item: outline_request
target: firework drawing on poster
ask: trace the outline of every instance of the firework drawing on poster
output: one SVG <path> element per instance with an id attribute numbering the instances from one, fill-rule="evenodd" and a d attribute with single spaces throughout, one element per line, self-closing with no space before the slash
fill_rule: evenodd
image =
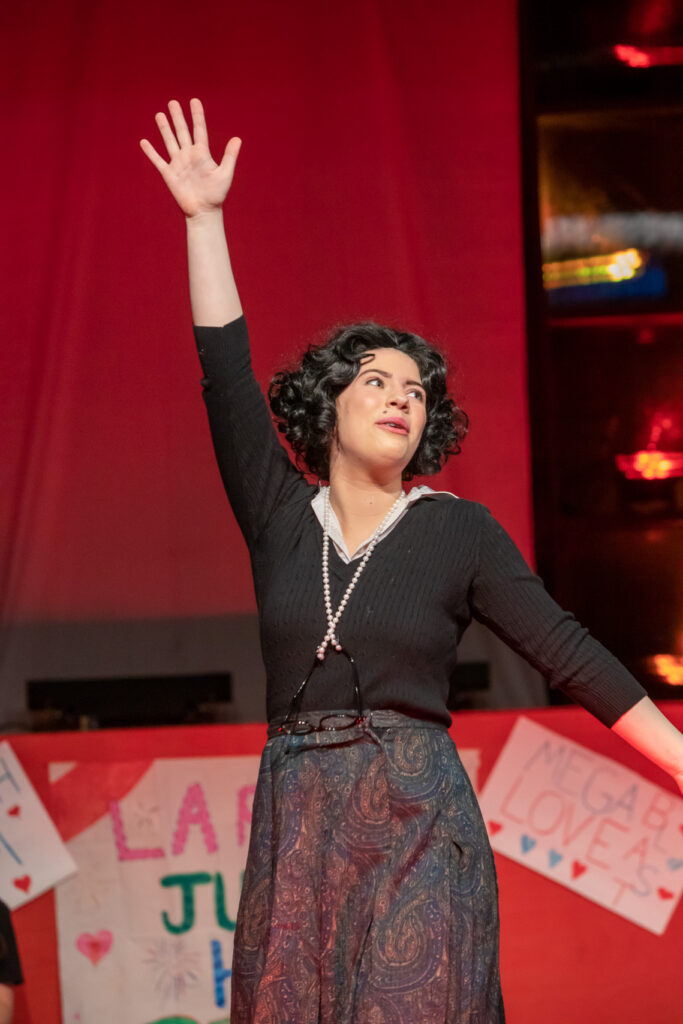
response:
<path id="1" fill-rule="evenodd" d="M 183 939 L 165 937 L 151 943 L 148 947 L 143 962 L 150 970 L 154 979 L 154 989 L 161 997 L 164 1006 L 180 1001 L 201 982 L 200 955 L 187 947 Z"/>

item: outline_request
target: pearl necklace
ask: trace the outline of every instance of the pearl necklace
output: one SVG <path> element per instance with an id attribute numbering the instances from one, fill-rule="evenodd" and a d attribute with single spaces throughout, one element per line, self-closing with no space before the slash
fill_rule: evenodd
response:
<path id="1" fill-rule="evenodd" d="M 324 491 L 322 563 L 323 593 L 328 629 L 323 639 L 317 648 L 316 653 L 319 660 L 324 660 L 328 645 L 332 644 L 336 651 L 342 651 L 342 646 L 336 634 L 336 627 L 355 587 L 379 539 L 380 535 L 393 515 L 407 500 L 405 492 L 401 493 L 371 537 L 367 548 L 343 596 L 335 613 L 332 612 L 329 578 L 329 533 L 330 509 L 329 486 Z"/>

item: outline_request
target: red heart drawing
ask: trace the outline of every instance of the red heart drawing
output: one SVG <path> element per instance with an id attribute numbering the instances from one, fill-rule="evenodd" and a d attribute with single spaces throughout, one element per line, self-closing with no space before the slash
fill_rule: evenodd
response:
<path id="1" fill-rule="evenodd" d="M 76 947 L 82 953 L 95 965 L 108 953 L 112 946 L 113 942 L 113 934 L 108 930 L 101 930 L 94 935 L 86 932 L 82 933 L 78 937 L 76 941 Z"/>
<path id="2" fill-rule="evenodd" d="M 29 875 L 24 875 L 24 876 L 14 879 L 13 883 L 15 887 L 27 893 L 30 887 L 32 879 Z"/>
<path id="3" fill-rule="evenodd" d="M 7 814 L 11 816 L 19 817 L 21 809 L 19 805 L 15 805 L 8 809 Z"/>
<path id="4" fill-rule="evenodd" d="M 657 891 L 660 898 L 663 899 L 672 899 L 675 894 L 666 889 L 660 886 Z"/>
<path id="5" fill-rule="evenodd" d="M 494 835 L 501 830 L 503 826 L 499 823 L 494 821 L 488 821 L 488 827 L 490 835 Z"/>
<path id="6" fill-rule="evenodd" d="M 572 865 L 572 877 L 577 878 L 581 875 L 587 870 L 587 865 L 583 864 L 577 860 L 575 860 Z"/>

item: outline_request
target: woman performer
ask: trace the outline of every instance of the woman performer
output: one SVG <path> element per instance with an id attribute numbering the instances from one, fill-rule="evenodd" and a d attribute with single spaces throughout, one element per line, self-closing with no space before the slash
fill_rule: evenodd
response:
<path id="1" fill-rule="evenodd" d="M 168 154 L 167 163 L 146 139 L 140 146 L 160 173 L 186 217 L 191 298 L 208 415 L 221 474 L 251 555 L 266 669 L 269 730 L 254 800 L 252 832 L 235 936 L 230 1024 L 499 1024 L 505 1019 L 499 982 L 497 885 L 493 858 L 478 805 L 450 737 L 446 699 L 458 640 L 473 616 L 486 624 L 549 678 L 683 784 L 683 736 L 662 716 L 633 677 L 547 594 L 504 531 L 483 506 L 426 488 L 402 489 L 413 474 L 436 473 L 464 435 L 467 420 L 446 395 L 444 359 L 420 337 L 367 322 L 339 329 L 325 345 L 308 351 L 298 369 L 276 375 L 269 394 L 278 425 L 309 470 L 329 485 L 309 485 L 280 444 L 250 366 L 247 332 L 228 256 L 222 213 L 241 143 L 233 137 L 217 165 L 210 155 L 202 105 L 191 100 L 192 134 L 176 100 L 155 118 Z"/>

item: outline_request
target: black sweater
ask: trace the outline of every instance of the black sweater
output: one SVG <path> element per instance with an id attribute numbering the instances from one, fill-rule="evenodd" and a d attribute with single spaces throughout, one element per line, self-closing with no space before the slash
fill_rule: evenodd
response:
<path id="1" fill-rule="evenodd" d="M 353 592 L 338 626 L 338 635 L 358 665 L 365 707 L 390 708 L 450 725 L 446 703 L 459 640 L 473 617 L 487 626 L 549 679 L 609 726 L 646 694 L 643 688 L 619 662 L 549 596 L 501 525 L 478 503 L 443 495 L 419 499 L 376 547 Z M 221 328 L 195 327 L 195 335 L 204 375 L 202 382 L 215 451 L 225 488 L 251 556 L 267 680 L 267 716 L 270 721 L 285 714 L 293 694 L 312 663 L 316 647 L 326 632 L 321 573 L 322 530 L 310 502 L 317 489 L 297 470 L 280 443 L 266 403 L 252 372 L 246 323 L 243 317 Z M 302 709 L 352 708 L 354 695 L 347 660 L 331 652 L 306 689 Z M 344 564 L 330 544 L 329 561 L 332 607 L 336 608 L 358 563 Z"/>

